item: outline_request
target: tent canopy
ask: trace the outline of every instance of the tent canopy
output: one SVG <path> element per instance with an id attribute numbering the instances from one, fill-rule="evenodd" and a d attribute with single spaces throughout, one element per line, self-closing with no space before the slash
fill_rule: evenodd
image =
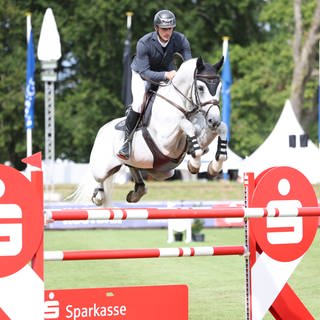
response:
<path id="1" fill-rule="evenodd" d="M 266 169 L 276 166 L 287 166 L 295 168 L 305 175 L 311 183 L 320 183 L 320 154 L 319 150 L 316 146 L 308 137 L 299 123 L 296 117 L 291 104 L 289 100 L 287 100 L 280 116 L 273 130 L 261 146 L 247 158 L 242 161 L 239 172 L 241 179 L 244 172 L 253 172 L 256 176 Z"/>

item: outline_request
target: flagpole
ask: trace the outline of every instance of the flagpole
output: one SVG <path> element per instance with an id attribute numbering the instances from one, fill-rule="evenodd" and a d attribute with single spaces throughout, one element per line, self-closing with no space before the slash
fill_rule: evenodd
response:
<path id="1" fill-rule="evenodd" d="M 221 75 L 222 83 L 222 121 L 226 124 L 227 128 L 227 138 L 228 143 L 230 140 L 230 133 L 231 125 L 230 121 L 231 113 L 231 99 L 230 90 L 232 82 L 232 79 L 230 61 L 228 51 L 228 46 L 229 36 L 223 36 L 222 53 L 224 58 L 224 62 L 222 70 L 222 77 Z M 223 176 L 224 180 L 228 180 L 228 173 L 224 172 Z"/>
<path id="2" fill-rule="evenodd" d="M 224 62 L 226 60 L 226 56 L 228 51 L 228 45 L 229 37 L 227 36 L 223 36 L 222 39 L 223 39 L 223 43 L 222 52 L 224 58 Z"/>
<path id="3" fill-rule="evenodd" d="M 126 11 L 127 21 L 127 36 L 124 43 L 123 64 L 123 69 L 122 90 L 122 100 L 124 104 L 125 108 L 127 108 L 129 104 L 130 105 L 132 101 L 131 84 L 131 29 L 133 12 L 128 11 L 127 13 Z"/>
<path id="4" fill-rule="evenodd" d="M 319 41 L 318 62 L 318 145 L 320 149 L 320 41 Z"/>
<path id="5" fill-rule="evenodd" d="M 31 156 L 32 154 L 32 128 L 27 128 L 26 131 L 26 146 L 27 148 L 26 153 L 27 157 Z M 27 47 L 30 40 L 31 30 L 31 13 L 29 12 L 25 14 L 27 19 L 26 22 L 26 32 Z"/>
<path id="6" fill-rule="evenodd" d="M 230 141 L 230 131 L 231 125 L 230 121 L 231 111 L 231 99 L 230 90 L 232 83 L 232 78 L 230 62 L 228 45 L 229 37 L 225 36 L 221 39 L 223 39 L 222 52 L 224 58 L 224 62 L 222 70 L 222 121 L 227 125 L 228 129 L 227 136 L 227 140 Z"/>
<path id="7" fill-rule="evenodd" d="M 132 21 L 133 12 L 129 12 L 131 11 L 127 12 L 126 11 L 127 19 L 127 29 L 129 30 L 131 29 Z"/>

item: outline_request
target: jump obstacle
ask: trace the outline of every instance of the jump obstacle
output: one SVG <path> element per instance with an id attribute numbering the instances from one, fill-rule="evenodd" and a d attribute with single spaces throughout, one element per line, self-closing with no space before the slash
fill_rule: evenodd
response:
<path id="1" fill-rule="evenodd" d="M 305 320 L 314 319 L 287 282 L 313 241 L 318 227 L 320 212 L 316 195 L 309 181 L 297 170 L 287 167 L 278 167 L 267 170 L 255 178 L 252 173 L 246 173 L 244 185 L 245 195 L 244 208 L 218 208 L 209 209 L 195 208 L 173 209 L 117 209 L 111 208 L 83 210 L 50 210 L 45 212 L 45 220 L 84 220 L 91 219 L 118 220 L 141 219 L 180 219 L 236 217 L 245 219 L 245 244 L 238 246 L 174 248 L 111 250 L 64 251 L 43 252 L 43 189 L 41 165 L 41 157 L 37 154 L 22 161 L 41 169 L 32 172 L 30 180 L 12 168 L 0 165 L 0 264 L 0 319 L 20 320 L 25 319 L 64 319 L 65 312 L 78 312 L 76 319 L 96 319 L 95 315 L 103 315 L 112 319 L 137 319 L 136 315 L 139 309 L 139 303 L 134 297 L 138 292 L 148 298 L 156 292 L 161 296 L 161 300 L 169 302 L 177 300 L 177 294 L 182 302 L 181 306 L 175 305 L 178 312 L 170 317 L 159 313 L 160 318 L 152 319 L 187 320 L 187 290 L 185 286 L 138 287 L 52 290 L 45 292 L 44 287 L 43 266 L 44 260 L 131 259 L 129 258 L 187 257 L 225 255 L 241 255 L 245 257 L 246 295 L 246 320 L 261 320 L 269 310 L 275 319 Z M 107 289 L 113 292 L 126 292 L 127 300 L 114 300 L 108 307 L 100 306 L 99 312 L 95 309 L 99 303 L 105 303 Z M 69 305 L 90 303 L 96 307 L 83 308 L 76 311 L 68 309 Z M 151 319 L 148 310 L 141 308 L 145 314 L 139 314 L 139 319 Z M 17 193 L 17 184 L 21 191 Z M 19 308 L 15 307 L 19 301 Z"/>

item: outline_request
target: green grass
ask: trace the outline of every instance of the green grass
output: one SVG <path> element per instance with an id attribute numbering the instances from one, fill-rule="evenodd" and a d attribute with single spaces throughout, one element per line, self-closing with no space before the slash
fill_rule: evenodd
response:
<path id="1" fill-rule="evenodd" d="M 233 181 L 216 180 L 210 181 L 199 180 L 197 181 L 190 181 L 184 182 L 180 180 L 174 181 L 166 181 L 162 182 L 152 181 L 147 181 L 146 184 L 148 192 L 142 199 L 142 201 L 158 201 L 193 200 L 197 201 L 234 200 L 243 200 L 244 196 L 244 189 L 243 184 Z M 130 182 L 122 185 L 114 185 L 112 197 L 113 201 L 125 201 L 126 195 L 133 187 L 133 183 Z M 55 191 L 62 194 L 63 199 L 69 195 L 75 190 L 76 186 L 74 185 L 55 185 Z M 313 186 L 318 198 L 320 198 L 320 184 Z"/>
<path id="2" fill-rule="evenodd" d="M 70 288 L 133 286 L 146 285 L 177 284 L 187 284 L 189 288 L 189 320 L 234 320 L 245 319 L 245 298 L 244 257 L 230 257 L 205 257 L 146 259 L 114 260 L 45 262 L 45 283 L 47 289 Z M 89 230 L 67 231 L 45 231 L 45 242 L 46 250 L 78 250 L 91 249 L 150 248 L 180 246 L 185 246 L 185 243 L 167 244 L 167 230 Z M 196 201 L 233 200 L 243 201 L 244 188 L 241 183 L 219 180 L 212 181 L 171 181 L 163 182 L 147 181 L 148 194 L 143 197 L 142 201 L 161 201 L 192 200 Z M 320 259 L 319 236 L 318 234 L 312 246 L 289 281 L 291 286 L 301 299 L 316 319 L 320 319 L 319 297 L 320 293 L 320 280 L 319 263 Z M 243 229 L 205 229 L 206 241 L 199 245 L 236 245 L 244 243 Z M 124 201 L 126 195 L 133 187 L 133 183 L 127 183 L 123 185 L 114 185 L 112 200 L 117 201 Z M 75 185 L 58 185 L 54 189 L 65 197 L 74 191 Z M 320 185 L 314 185 L 316 195 L 320 199 Z M 272 315 L 267 315 L 264 319 L 273 319 Z M 198 243 L 192 243 L 191 246 L 198 246 Z"/>
<path id="3" fill-rule="evenodd" d="M 245 306 L 244 301 L 245 297 L 244 264 L 244 258 L 239 256 L 224 256 L 219 257 L 205 257 L 114 260 L 45 262 L 45 283 L 47 289 L 98 287 L 110 287 L 173 284 L 187 284 L 189 288 L 189 319 L 194 320 L 235 320 L 244 319 Z M 166 229 L 156 230 L 103 230 L 45 231 L 45 250 L 71 250 L 137 248 L 149 248 L 187 246 L 183 243 L 167 244 L 167 233 Z M 313 314 L 316 319 L 320 319 L 319 297 L 320 293 L 320 281 L 318 265 L 320 259 L 319 234 L 290 281 L 290 284 L 298 295 Z M 238 245 L 244 243 L 243 229 L 234 228 L 226 229 L 205 229 L 206 242 L 200 243 L 193 243 L 189 246 Z M 273 319 L 268 315 L 265 319 Z"/>
<path id="4" fill-rule="evenodd" d="M 161 182 L 157 181 L 146 181 L 147 193 L 140 201 L 175 201 L 179 200 L 184 201 L 192 200 L 197 201 L 232 200 L 241 200 L 244 196 L 244 189 L 242 184 L 232 181 L 225 181 L 221 180 L 207 181 L 201 180 L 184 182 L 180 180 L 174 181 L 165 181 Z M 113 185 L 112 198 L 113 201 L 125 201 L 127 193 L 134 188 L 132 181 L 121 185 L 117 184 Z M 55 191 L 61 194 L 64 199 L 76 189 L 76 185 L 55 185 Z"/>

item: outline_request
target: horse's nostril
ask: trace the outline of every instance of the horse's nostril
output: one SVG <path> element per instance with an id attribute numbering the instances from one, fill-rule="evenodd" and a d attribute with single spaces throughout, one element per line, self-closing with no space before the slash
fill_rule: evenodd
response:
<path id="1" fill-rule="evenodd" d="M 220 121 L 213 121 L 211 118 L 210 120 L 209 118 L 208 123 L 210 126 L 210 127 L 215 128 L 216 128 L 220 125 Z"/>

